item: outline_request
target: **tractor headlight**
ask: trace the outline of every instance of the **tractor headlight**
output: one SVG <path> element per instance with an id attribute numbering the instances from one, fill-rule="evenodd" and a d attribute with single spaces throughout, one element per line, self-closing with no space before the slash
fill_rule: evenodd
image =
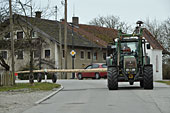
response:
<path id="1" fill-rule="evenodd" d="M 135 71 L 135 69 L 132 69 L 132 71 Z"/>
<path id="2" fill-rule="evenodd" d="M 131 71 L 128 69 L 126 69 L 126 71 Z"/>

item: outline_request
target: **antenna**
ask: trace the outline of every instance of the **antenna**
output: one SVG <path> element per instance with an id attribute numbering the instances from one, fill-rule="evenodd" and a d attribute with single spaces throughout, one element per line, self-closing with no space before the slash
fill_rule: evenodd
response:
<path id="1" fill-rule="evenodd" d="M 73 4 L 73 17 L 75 17 L 75 4 Z"/>
<path id="2" fill-rule="evenodd" d="M 56 4 L 55 9 L 55 19 L 57 22 L 57 12 L 58 8 Z"/>

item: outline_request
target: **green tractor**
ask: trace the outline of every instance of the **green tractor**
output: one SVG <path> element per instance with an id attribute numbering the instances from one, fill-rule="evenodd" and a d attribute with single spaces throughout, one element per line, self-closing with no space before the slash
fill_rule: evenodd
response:
<path id="1" fill-rule="evenodd" d="M 125 34 L 120 31 L 119 30 L 118 38 L 114 39 L 112 44 L 110 45 L 108 45 L 108 56 L 106 62 L 107 66 L 108 66 L 107 70 L 108 88 L 110 90 L 117 90 L 118 88 L 118 82 L 129 82 L 130 85 L 133 85 L 135 81 L 136 82 L 140 82 L 140 87 L 142 87 L 145 89 L 153 89 L 153 67 L 151 63 L 150 65 L 150 59 L 147 55 L 146 52 L 146 48 L 150 49 L 150 45 L 148 43 L 146 47 L 146 42 L 142 35 L 143 33 L 143 28 L 140 26 L 144 23 L 142 21 L 138 21 L 137 24 L 137 26 L 133 34 Z"/>

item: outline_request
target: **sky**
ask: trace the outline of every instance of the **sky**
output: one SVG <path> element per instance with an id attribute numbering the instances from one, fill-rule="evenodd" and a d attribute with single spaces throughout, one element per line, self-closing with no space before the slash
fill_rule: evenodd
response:
<path id="1" fill-rule="evenodd" d="M 135 24 L 137 20 L 145 20 L 148 18 L 151 20 L 157 19 L 155 20 L 159 21 L 163 21 L 170 17 L 170 0 L 67 0 L 68 2 L 68 21 L 71 22 L 73 14 L 75 14 L 75 16 L 79 17 L 79 22 L 82 24 L 88 24 L 90 20 L 91 20 L 96 17 L 101 16 L 106 16 L 110 15 L 119 16 L 121 20 L 126 22 L 131 25 Z M 50 7 L 50 8 L 54 10 L 56 9 L 54 7 L 57 5 L 58 8 L 57 15 L 58 20 L 64 17 L 64 8 L 62 4 L 61 6 L 61 1 L 63 0 L 33 0 L 33 2 L 41 8 L 39 9 L 43 9 L 48 3 Z M 51 19 L 55 19 L 54 15 Z"/>

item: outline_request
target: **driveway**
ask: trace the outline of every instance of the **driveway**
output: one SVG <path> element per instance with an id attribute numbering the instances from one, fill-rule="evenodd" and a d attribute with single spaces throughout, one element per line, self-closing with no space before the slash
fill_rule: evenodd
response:
<path id="1" fill-rule="evenodd" d="M 119 83 L 119 90 L 111 91 L 110 92 L 107 88 L 107 80 L 58 80 L 58 83 L 62 84 L 64 87 L 64 89 L 54 96 L 46 101 L 29 109 L 22 113 L 170 113 L 170 87 L 164 84 L 158 83 L 154 83 L 155 88 L 152 90 L 143 90 L 145 89 L 139 87 L 139 83 L 135 83 L 132 87 L 127 83 Z"/>

